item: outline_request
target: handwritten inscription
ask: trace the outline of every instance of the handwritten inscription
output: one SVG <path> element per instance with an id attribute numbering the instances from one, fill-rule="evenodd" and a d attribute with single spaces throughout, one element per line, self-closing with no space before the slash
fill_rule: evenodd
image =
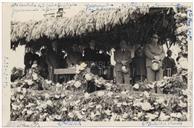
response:
<path id="1" fill-rule="evenodd" d="M 45 3 L 47 2 L 43 3 L 35 3 L 25 2 L 27 3 L 23 2 L 25 3 L 14 3 L 10 6 L 15 7 L 41 7 L 39 8 L 44 7 L 51 7 L 58 6 L 56 7 L 65 6 L 77 6 L 77 4 L 75 3 L 71 3 L 67 2 L 63 3 L 57 2 L 59 3 Z"/>
<path id="2" fill-rule="evenodd" d="M 9 58 L 8 57 L 4 57 L 3 60 L 3 77 L 4 75 L 3 79 L 4 77 L 3 83 L 4 87 L 8 86 L 9 76 L 8 63 L 9 65 Z"/>
<path id="3" fill-rule="evenodd" d="M 142 122 L 142 126 L 144 126 L 148 127 L 149 125 L 149 127 L 158 126 L 181 126 L 182 124 L 182 122 L 153 122 L 149 121 L 151 122 L 147 121 L 149 122 Z"/>
<path id="4" fill-rule="evenodd" d="M 89 11 L 103 10 L 108 10 L 115 9 L 115 6 L 114 8 L 112 4 L 87 4 L 86 6 L 86 10 Z"/>
<path id="5" fill-rule="evenodd" d="M 68 3 L 14 3 L 11 5 L 13 9 L 13 11 L 17 12 L 28 11 L 49 11 L 56 10 L 60 7 L 61 7 L 65 10 L 66 9 L 71 9 L 69 8 L 73 6 L 77 6 L 77 4 L 75 3 L 70 3 L 66 2 Z"/>
<path id="6" fill-rule="evenodd" d="M 9 124 L 5 125 L 8 127 L 12 126 L 15 127 L 40 127 L 40 126 L 39 122 L 34 121 L 36 122 L 31 122 L 17 121 L 11 121 L 7 123 Z"/>
<path id="7" fill-rule="evenodd" d="M 187 35 L 189 40 L 192 41 L 192 10 L 193 9 L 189 8 L 187 10 L 187 22 L 188 30 Z"/>
<path id="8" fill-rule="evenodd" d="M 79 121 L 61 121 L 63 122 L 59 122 L 58 125 L 59 126 L 63 126 L 61 127 L 66 126 L 81 126 L 81 122 Z"/>

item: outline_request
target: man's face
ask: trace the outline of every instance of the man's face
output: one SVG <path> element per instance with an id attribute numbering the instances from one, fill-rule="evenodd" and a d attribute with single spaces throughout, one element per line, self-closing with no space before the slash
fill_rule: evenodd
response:
<path id="1" fill-rule="evenodd" d="M 58 43 L 54 42 L 53 41 L 52 46 L 53 51 L 55 51 L 56 53 L 57 49 L 57 44 Z"/>
<path id="2" fill-rule="evenodd" d="M 153 35 L 151 39 L 153 43 L 157 43 L 159 40 L 158 36 L 157 35 Z"/>
<path id="3" fill-rule="evenodd" d="M 126 41 L 121 41 L 120 43 L 120 47 L 123 49 L 127 48 L 127 44 Z"/>
<path id="4" fill-rule="evenodd" d="M 138 56 L 143 56 L 143 50 L 142 49 L 138 49 L 138 53 L 137 51 Z"/>
<path id="5" fill-rule="evenodd" d="M 172 52 L 170 51 L 168 51 L 167 54 L 170 58 L 172 56 Z"/>
<path id="6" fill-rule="evenodd" d="M 43 56 L 46 55 L 46 49 L 42 49 L 41 52 L 41 53 Z"/>
<path id="7" fill-rule="evenodd" d="M 180 57 L 183 56 L 182 53 L 178 53 L 179 58 Z"/>
<path id="8" fill-rule="evenodd" d="M 72 47 L 73 51 L 78 51 L 79 49 L 78 45 L 74 44 L 76 45 L 72 45 L 74 46 Z"/>
<path id="9" fill-rule="evenodd" d="M 32 53 L 35 53 L 35 50 L 34 49 L 30 49 L 31 54 Z"/>
<path id="10" fill-rule="evenodd" d="M 95 42 L 90 42 L 90 48 L 95 48 Z"/>
<path id="11" fill-rule="evenodd" d="M 30 48 L 26 48 L 26 53 L 32 52 L 30 50 Z"/>

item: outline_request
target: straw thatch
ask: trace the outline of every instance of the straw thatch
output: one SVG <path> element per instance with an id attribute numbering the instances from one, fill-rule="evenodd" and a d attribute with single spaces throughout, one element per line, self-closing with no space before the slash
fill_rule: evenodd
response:
<path id="1" fill-rule="evenodd" d="M 144 7 L 145 8 L 128 8 L 124 7 L 126 8 L 120 8 L 109 10 L 104 10 L 96 11 L 88 13 L 86 11 L 82 11 L 78 13 L 78 14 L 71 18 L 61 17 L 56 17 L 46 18 L 40 21 L 18 22 L 12 22 L 11 27 L 11 40 L 12 42 L 16 42 L 22 40 L 26 41 L 24 42 L 29 42 L 29 41 L 38 39 L 45 36 L 46 37 L 50 39 L 61 38 L 63 38 L 69 36 L 74 36 L 95 31 L 99 31 L 99 30 L 103 29 L 107 31 L 111 30 L 115 25 L 128 23 L 127 22 L 131 19 L 133 19 L 138 18 L 139 14 L 143 14 L 143 16 L 146 12 L 147 14 L 148 8 Z"/>
<path id="2" fill-rule="evenodd" d="M 165 8 L 163 9 L 159 8 L 155 9 L 150 14 L 150 8 L 146 7 L 124 7 L 108 10 L 99 10 L 91 12 L 81 11 L 73 17 L 69 18 L 65 17 L 54 17 L 46 18 L 42 20 L 38 21 L 20 22 L 12 22 L 11 27 L 11 47 L 14 48 L 18 46 L 18 44 L 24 44 L 42 39 L 46 39 L 53 40 L 55 39 L 60 40 L 70 38 L 86 38 L 91 37 L 98 40 L 103 44 L 110 42 L 105 46 L 114 44 L 114 42 L 118 43 L 119 38 L 123 38 L 127 39 L 130 43 L 139 43 L 146 42 L 146 40 L 153 31 L 158 32 L 160 37 L 164 43 L 167 38 L 174 42 L 175 42 L 176 38 L 174 33 L 175 29 L 175 23 L 173 17 L 172 9 Z"/>

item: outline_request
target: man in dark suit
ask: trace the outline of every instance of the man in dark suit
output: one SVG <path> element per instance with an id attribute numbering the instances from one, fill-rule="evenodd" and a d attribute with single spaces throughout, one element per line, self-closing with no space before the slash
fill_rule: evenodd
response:
<path id="1" fill-rule="evenodd" d="M 59 68 L 60 66 L 60 59 L 61 61 L 59 54 L 58 53 L 57 42 L 54 41 L 53 43 L 52 41 L 51 48 L 48 48 L 47 56 L 47 60 L 48 64 L 54 68 Z"/>
<path id="2" fill-rule="evenodd" d="M 84 59 L 85 61 L 96 62 L 97 60 L 98 54 L 98 50 L 96 48 L 96 44 L 94 40 L 93 40 L 89 42 L 89 47 L 84 50 Z"/>
<path id="3" fill-rule="evenodd" d="M 79 49 L 79 48 L 77 44 L 74 44 L 71 49 L 67 54 L 67 61 L 68 67 L 75 66 L 76 64 L 80 64 L 82 58 L 82 54 L 80 50 Z"/>
<path id="4" fill-rule="evenodd" d="M 27 47 L 26 50 L 26 52 L 24 58 L 25 71 L 25 75 L 31 67 L 35 61 L 38 63 L 39 63 L 39 55 L 36 54 L 32 48 Z"/>
<path id="5" fill-rule="evenodd" d="M 99 53 L 98 55 L 98 50 L 96 48 L 96 44 L 94 40 L 91 40 L 89 43 L 89 47 L 84 50 L 84 55 L 83 59 L 89 66 L 90 64 L 91 73 L 95 74 L 96 76 L 98 73 L 98 66 L 97 68 L 98 57 Z"/>
<path id="6" fill-rule="evenodd" d="M 46 55 L 47 57 L 46 50 L 47 49 L 41 49 L 41 54 L 39 64 L 40 70 L 40 74 L 43 78 L 47 79 L 48 75 L 48 65 L 46 61 Z"/>
<path id="7" fill-rule="evenodd" d="M 25 75 L 31 67 L 33 63 L 33 55 L 30 48 L 26 48 L 26 51 L 24 52 L 26 52 L 24 56 L 24 60 L 25 70 Z"/>
<path id="8" fill-rule="evenodd" d="M 54 69 L 61 68 L 62 64 L 63 65 L 61 60 L 62 60 L 60 55 L 58 51 L 57 43 L 55 40 L 53 43 L 52 41 L 51 47 L 48 47 L 47 55 L 46 60 L 46 61 L 48 65 L 48 70 L 49 72 L 48 79 L 53 80 L 54 80 L 54 76 L 53 73 Z"/>

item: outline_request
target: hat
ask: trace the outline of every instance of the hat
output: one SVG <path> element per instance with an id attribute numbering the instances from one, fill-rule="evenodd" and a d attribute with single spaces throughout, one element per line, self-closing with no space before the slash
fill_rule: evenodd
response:
<path id="1" fill-rule="evenodd" d="M 91 45 L 95 45 L 95 40 L 92 40 L 88 43 Z"/>
<path id="2" fill-rule="evenodd" d="M 121 40 L 120 43 L 122 45 L 127 45 L 127 42 L 125 40 Z"/>
<path id="3" fill-rule="evenodd" d="M 155 37 L 153 38 L 158 38 L 160 37 L 156 34 L 154 34 L 153 33 L 152 38 Z"/>

